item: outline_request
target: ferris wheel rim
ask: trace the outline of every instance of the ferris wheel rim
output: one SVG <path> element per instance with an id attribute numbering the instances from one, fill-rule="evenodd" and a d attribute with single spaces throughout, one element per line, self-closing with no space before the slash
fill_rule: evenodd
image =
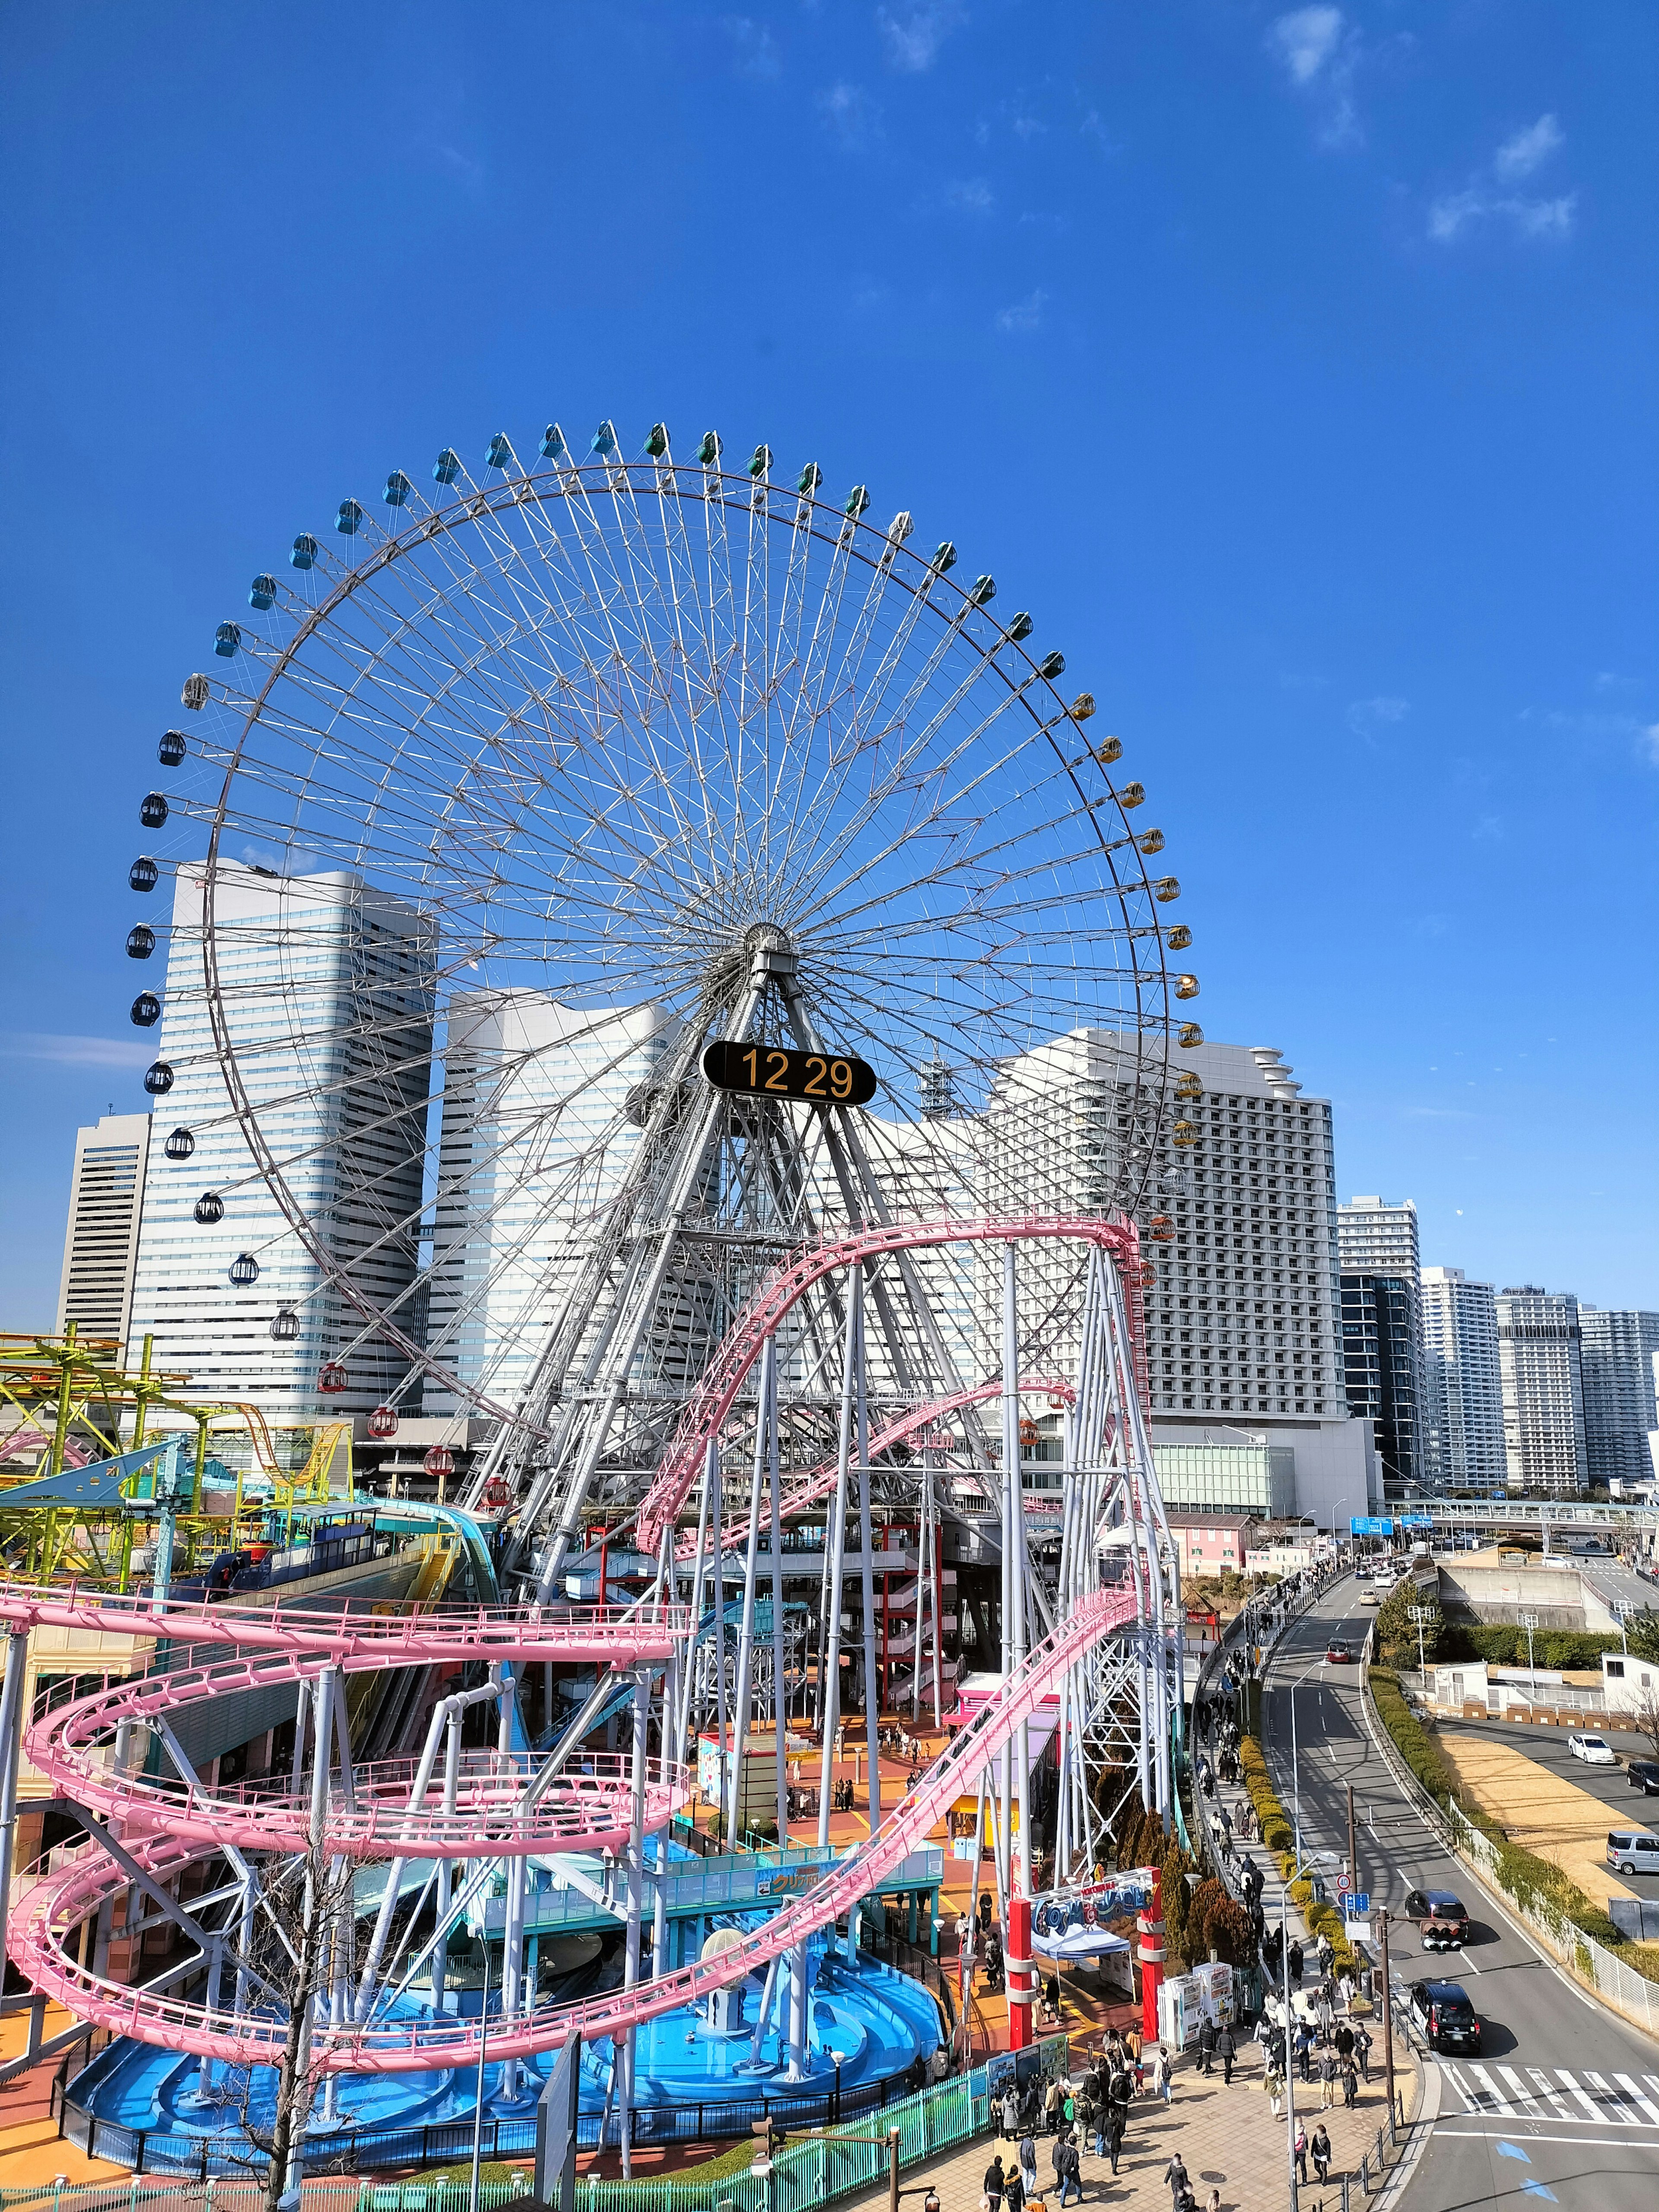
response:
<path id="1" fill-rule="evenodd" d="M 669 460 L 651 467 L 641 462 L 586 463 L 504 475 L 500 484 L 472 488 L 394 532 L 363 510 L 356 528 L 372 528 L 382 541 L 337 575 L 324 596 L 301 613 L 289 636 L 259 656 L 269 661 L 257 693 L 221 686 L 221 702 L 240 723 L 225 760 L 201 870 L 204 984 L 216 1054 L 234 1115 L 259 1176 L 320 1274 L 374 1334 L 398 1352 L 416 1371 L 487 1417 L 522 1427 L 521 1415 L 441 1362 L 334 1260 L 267 1139 L 241 1067 L 226 1009 L 218 963 L 215 902 L 223 868 L 222 838 L 233 823 L 232 796 L 270 700 L 309 641 L 325 633 L 341 609 L 410 550 L 510 510 L 598 495 L 714 507 L 773 532 L 805 529 L 814 542 L 898 586 L 909 601 L 937 617 L 975 669 L 964 690 L 988 671 L 1004 687 L 997 708 L 1024 708 L 1026 743 L 1041 738 L 1088 818 L 1122 922 L 1121 935 L 1138 945 L 1131 972 L 1132 1002 L 1122 1008 L 1137 1100 L 1154 1096 L 1157 1123 L 1163 1123 L 1170 1059 L 1170 973 L 1162 927 L 1135 928 L 1126 901 L 1159 896 L 1105 762 L 1097 760 L 1105 793 L 1091 799 L 1056 733 L 1082 726 L 1055 686 L 1058 674 L 1024 650 L 1024 638 L 984 611 L 985 604 L 894 535 L 799 489 L 790 500 L 780 486 Z M 391 645 L 384 641 L 365 661 L 360 682 L 383 664 Z M 981 640 L 965 624 L 977 611 L 995 635 Z M 1109 810 L 1126 834 L 1109 841 L 1100 811 Z M 1125 849 L 1134 857 L 1132 872 L 1119 865 Z M 1144 1190 L 1118 1202 L 1138 1207 Z"/>

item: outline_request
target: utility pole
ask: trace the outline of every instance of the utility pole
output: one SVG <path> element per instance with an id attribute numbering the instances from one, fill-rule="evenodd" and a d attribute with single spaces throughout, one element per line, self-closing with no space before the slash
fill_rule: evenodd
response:
<path id="1" fill-rule="evenodd" d="M 1347 1816 L 1349 1889 L 1357 1894 L 1362 1887 L 1357 1855 L 1354 1794 L 1352 1785 L 1349 1784 L 1346 1787 Z"/>
<path id="2" fill-rule="evenodd" d="M 1539 1623 L 1539 1615 L 1534 1612 L 1519 1613 L 1516 1617 L 1518 1622 L 1526 1631 L 1528 1641 L 1528 1670 L 1530 1676 L 1534 1670 L 1534 1632 Z"/>
<path id="3" fill-rule="evenodd" d="M 1426 1626 L 1436 1620 L 1438 1607 L 1413 1606 L 1408 1608 L 1409 1618 L 1417 1629 L 1419 1650 L 1419 1674 L 1425 1673 L 1425 1647 L 1424 1641 Z"/>
<path id="4" fill-rule="evenodd" d="M 1382 1981 L 1382 2021 L 1386 2092 L 1390 2118 L 1391 2136 L 1395 2102 L 1389 1939 L 1389 1913 L 1386 1909 L 1379 1913 L 1381 1933 L 1381 1960 Z"/>

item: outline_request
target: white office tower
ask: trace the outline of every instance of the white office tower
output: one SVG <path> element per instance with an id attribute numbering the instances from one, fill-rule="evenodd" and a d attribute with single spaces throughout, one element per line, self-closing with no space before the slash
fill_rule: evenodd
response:
<path id="1" fill-rule="evenodd" d="M 673 1018 L 656 1006 L 571 1009 L 531 988 L 459 993 L 450 1000 L 428 1348 L 438 1363 L 501 1405 L 515 1404 L 542 1344 L 562 1311 L 608 1206 L 620 1187 L 647 1115 L 649 1082 L 676 1030 Z M 719 1270 L 712 1254 L 707 1284 L 681 1283 L 686 1326 L 673 1353 L 678 1366 L 709 1352 L 721 1326 L 714 1289 Z M 459 1411 L 428 1383 L 427 1411 Z M 671 1354 L 653 1336 L 647 1362 Z"/>
<path id="2" fill-rule="evenodd" d="M 397 1311 L 416 1336 L 423 1318 L 411 1308 L 422 1206 L 422 1169 L 430 1077 L 435 945 L 428 922 L 412 908 L 339 871 L 293 878 L 220 863 L 213 901 L 219 994 L 240 1076 L 287 1183 L 336 1266 L 347 1266 L 378 1308 Z M 193 1395 L 254 1405 L 279 1420 L 368 1412 L 406 1374 L 407 1360 L 376 1339 L 357 1341 L 365 1326 L 289 1226 L 253 1161 L 233 1113 L 213 1044 L 203 978 L 202 883 L 198 871 L 183 866 L 175 884 L 167 993 L 157 1056 L 173 1071 L 173 1087 L 158 1103 L 139 1247 L 131 1330 L 154 1330 L 157 1365 L 189 1373 Z M 326 1397 L 318 1389 L 324 1364 L 343 1361 L 347 1388 Z"/>
<path id="3" fill-rule="evenodd" d="M 1403 1279 L 1415 1285 L 1420 1272 L 1417 1212 L 1413 1200 L 1390 1205 L 1377 1196 L 1356 1196 L 1336 1209 L 1339 1261 L 1343 1273 L 1363 1273 Z"/>
<path id="4" fill-rule="evenodd" d="M 1635 1310 L 1602 1310 L 1586 1304 L 1579 1308 L 1580 1345 L 1588 1479 L 1592 1486 L 1645 1482 L 1652 1478 L 1647 1435 L 1659 1425 L 1655 1396 L 1654 1361 L 1659 1351 L 1659 1312 Z"/>
<path id="5" fill-rule="evenodd" d="M 1460 1268 L 1430 1267 L 1420 1269 L 1424 1339 L 1424 1422 L 1425 1474 L 1430 1486 L 1437 1489 L 1495 1493 L 1504 1490 L 1507 1472 L 1497 1305 L 1492 1284 L 1469 1281 Z"/>
<path id="6" fill-rule="evenodd" d="M 1174 1075 L 1201 1095 L 1176 1098 L 1154 1157 L 1152 1191 L 1141 1213 L 1143 1249 L 1157 1274 L 1144 1297 L 1145 1333 L 1154 1440 L 1170 1446 L 1266 1440 L 1295 1448 L 1297 1509 L 1329 1522 L 1368 1510 L 1378 1480 L 1368 1423 L 1349 1419 L 1341 1381 L 1331 1109 L 1328 1100 L 1304 1097 L 1277 1049 L 1209 1043 L 1172 1054 Z M 1007 1116 L 1007 1137 L 990 1152 L 990 1201 L 997 1206 L 1095 1207 L 1103 1202 L 1118 1152 L 1146 1143 L 1143 1111 L 1109 1032 L 1079 1031 L 1008 1064 L 992 1110 Z M 1043 1290 L 1062 1261 L 1058 1253 L 1020 1262 Z M 1149 1235 L 1152 1227 L 1168 1227 L 1167 1242 Z"/>
<path id="7" fill-rule="evenodd" d="M 1582 1494 L 1588 1484 L 1578 1304 L 1572 1294 L 1550 1294 L 1534 1285 L 1504 1289 L 1496 1300 L 1509 1489 L 1546 1497 Z"/>
<path id="8" fill-rule="evenodd" d="M 59 1334 L 73 1324 L 81 1338 L 102 1338 L 125 1343 L 129 1330 L 151 1121 L 148 1113 L 101 1116 L 95 1125 L 78 1129 L 56 1325 Z"/>

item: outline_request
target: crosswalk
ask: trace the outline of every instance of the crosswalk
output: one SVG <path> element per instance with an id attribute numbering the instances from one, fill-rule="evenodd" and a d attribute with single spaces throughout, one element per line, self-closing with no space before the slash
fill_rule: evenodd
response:
<path id="1" fill-rule="evenodd" d="M 1548 2121 L 1557 2124 L 1659 2130 L 1659 2075 L 1532 2067 L 1441 2060 L 1441 2073 L 1462 2101 L 1464 2114 L 1501 2120 Z"/>

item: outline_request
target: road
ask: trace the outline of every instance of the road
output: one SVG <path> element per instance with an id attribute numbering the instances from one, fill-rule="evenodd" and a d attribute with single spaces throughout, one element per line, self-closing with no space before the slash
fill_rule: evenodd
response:
<path id="1" fill-rule="evenodd" d="M 1442 1722 L 1441 1733 L 1450 1741 L 1474 1735 L 1504 1744 L 1605 1802 L 1610 1809 L 1608 1827 L 1659 1828 L 1659 1799 L 1632 1787 L 1623 1765 L 1615 1767 L 1592 1765 L 1572 1757 L 1566 1746 L 1567 1731 L 1495 1723 Z M 1602 1735 L 1623 1759 L 1654 1759 L 1654 1746 L 1644 1736 L 1605 1728 L 1595 1717 L 1586 1717 L 1586 1729 Z M 1633 1893 L 1659 1900 L 1659 1874 L 1617 1876 L 1621 1885 Z"/>
<path id="2" fill-rule="evenodd" d="M 1346 1853 L 1346 1785 L 1355 1789 L 1360 1882 L 1377 1906 L 1400 1907 L 1412 1887 L 1453 1889 L 1470 1910 L 1472 1941 L 1464 1954 L 1425 1958 L 1409 1924 L 1390 1927 L 1396 1993 L 1419 1978 L 1453 1978 L 1463 1982 L 1484 2027 L 1481 2057 L 1430 2060 L 1440 2074 L 1439 2113 L 1409 2187 L 1410 2212 L 1459 2212 L 1480 2204 L 1549 2203 L 1590 2212 L 1651 2212 L 1659 2200 L 1659 2047 L 1579 1990 L 1442 1848 L 1372 1744 L 1362 1713 L 1358 1666 L 1328 1666 L 1322 1656 L 1329 1638 L 1340 1634 L 1358 1649 L 1367 1624 L 1352 1579 L 1344 1579 L 1287 1632 L 1268 1667 L 1263 1723 L 1268 1759 L 1286 1808 L 1299 1807 L 1304 1846 Z M 1291 1701 L 1298 1754 L 1291 1771 Z"/>

